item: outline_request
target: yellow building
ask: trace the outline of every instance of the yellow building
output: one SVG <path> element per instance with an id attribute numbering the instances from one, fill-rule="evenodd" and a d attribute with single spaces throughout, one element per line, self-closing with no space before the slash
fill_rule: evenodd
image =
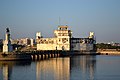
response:
<path id="1" fill-rule="evenodd" d="M 90 33 L 89 37 L 85 38 L 72 38 L 72 31 L 68 29 L 68 26 L 58 26 L 58 30 L 55 30 L 54 33 L 54 38 L 41 38 L 43 37 L 36 38 L 37 44 L 37 50 L 66 50 L 71 51 L 69 50 L 76 51 L 93 51 L 95 49 L 94 45 L 96 41 L 94 37 L 94 32 L 90 32 Z"/>
<path id="2" fill-rule="evenodd" d="M 41 38 L 37 39 L 37 50 L 70 50 L 70 39 L 72 35 L 72 34 L 71 30 L 68 30 L 68 26 L 58 26 L 58 30 L 55 30 L 54 33 L 55 37 L 53 38 Z"/>

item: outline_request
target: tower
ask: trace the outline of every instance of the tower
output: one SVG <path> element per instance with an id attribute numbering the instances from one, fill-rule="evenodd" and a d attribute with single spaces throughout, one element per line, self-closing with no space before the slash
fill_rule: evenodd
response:
<path id="1" fill-rule="evenodd" d="M 89 38 L 93 38 L 94 40 L 94 32 L 90 32 Z"/>
<path id="2" fill-rule="evenodd" d="M 10 32 L 9 28 L 6 28 L 5 41 L 4 39 L 3 46 L 3 52 L 6 53 L 11 52 L 13 50 L 12 47 L 10 37 Z"/>
<path id="3" fill-rule="evenodd" d="M 70 39 L 72 36 L 72 31 L 70 30 L 68 30 L 68 26 L 58 26 L 58 30 L 55 30 L 54 32 L 55 36 L 57 39 L 57 47 L 55 47 L 59 50 L 70 50 Z"/>
<path id="4" fill-rule="evenodd" d="M 37 32 L 36 35 L 36 39 L 42 38 L 41 37 L 41 32 Z"/>

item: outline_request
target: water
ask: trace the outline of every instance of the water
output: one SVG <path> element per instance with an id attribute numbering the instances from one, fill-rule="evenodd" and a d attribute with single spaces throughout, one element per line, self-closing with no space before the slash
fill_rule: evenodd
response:
<path id="1" fill-rule="evenodd" d="M 103 55 L 91 56 L 86 55 L 84 56 L 76 56 L 72 57 L 58 58 L 54 58 L 46 60 L 36 61 L 31 61 L 33 62 L 27 61 L 28 62 L 22 61 L 14 62 L 16 61 L 2 62 L 0 60 L 0 80 L 120 80 L 120 56 L 107 56 Z"/>

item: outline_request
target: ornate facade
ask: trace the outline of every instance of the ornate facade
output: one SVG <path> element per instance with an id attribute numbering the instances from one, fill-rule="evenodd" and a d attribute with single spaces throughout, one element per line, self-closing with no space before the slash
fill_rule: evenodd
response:
<path id="1" fill-rule="evenodd" d="M 71 30 L 68 30 L 68 26 L 58 26 L 58 30 L 55 30 L 54 33 L 55 37 L 53 38 L 36 38 L 37 40 L 37 50 L 70 50 L 70 39 L 72 35 L 72 34 Z"/>
<path id="2" fill-rule="evenodd" d="M 42 37 L 36 38 L 37 44 L 37 50 L 66 50 L 81 51 L 89 51 L 94 50 L 95 39 L 94 38 L 94 32 L 90 32 L 90 36 L 87 38 L 72 38 L 72 31 L 68 29 L 68 26 L 58 26 L 58 30 L 55 30 L 54 33 L 54 38 L 40 38 Z"/>

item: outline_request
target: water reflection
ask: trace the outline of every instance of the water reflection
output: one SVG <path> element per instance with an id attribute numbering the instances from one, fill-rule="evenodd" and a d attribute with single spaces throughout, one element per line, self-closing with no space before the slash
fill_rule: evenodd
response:
<path id="1" fill-rule="evenodd" d="M 3 80 L 10 80 L 10 76 L 12 72 L 12 68 L 10 66 L 8 67 L 9 66 L 5 64 L 3 67 Z"/>
<path id="2" fill-rule="evenodd" d="M 95 76 L 96 62 L 96 56 L 92 56 L 88 55 L 89 56 L 81 56 L 71 57 L 70 60 L 70 79 L 73 80 L 80 80 L 78 79 L 85 80 L 95 80 Z"/>
<path id="3" fill-rule="evenodd" d="M 35 80 L 80 80 L 78 79 L 85 80 L 94 80 L 95 78 L 96 61 L 96 56 L 73 56 L 75 57 L 65 58 L 57 58 L 45 61 L 40 61 L 35 64 L 37 64 L 36 67 L 36 77 L 37 79 Z"/>
<path id="4" fill-rule="evenodd" d="M 14 62 L 15 61 L 5 62 L 1 62 L 0 60 L 0 80 L 95 80 L 96 64 L 96 56 L 76 56 L 72 57 L 56 58 L 54 58 L 46 60 L 37 61 L 33 62 L 20 61 Z"/>
<path id="5" fill-rule="evenodd" d="M 19 66 L 30 65 L 32 63 L 29 61 L 16 61 L 18 62 L 12 61 L 0 61 L 0 72 L 1 76 L 0 74 L 0 80 L 11 80 L 11 78 L 13 66 Z"/>
<path id="6" fill-rule="evenodd" d="M 54 58 L 54 59 L 42 61 L 37 62 L 36 69 L 36 76 L 37 80 L 69 80 L 69 74 L 70 76 L 69 67 L 70 63 L 69 62 L 69 58 Z"/>

